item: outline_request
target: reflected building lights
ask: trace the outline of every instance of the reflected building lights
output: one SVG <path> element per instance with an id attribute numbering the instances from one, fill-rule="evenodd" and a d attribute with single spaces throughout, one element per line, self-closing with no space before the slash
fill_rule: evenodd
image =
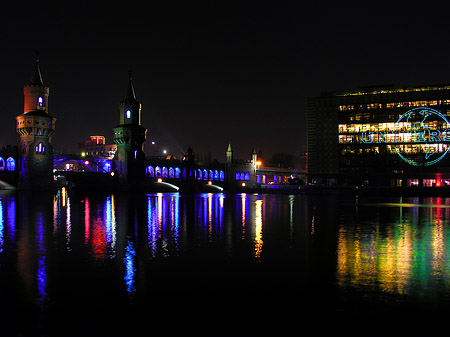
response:
<path id="1" fill-rule="evenodd" d="M 4 223 L 3 206 L 3 201 L 1 197 L 0 200 L 0 253 L 4 252 L 3 251 L 4 237 Z"/>
<path id="2" fill-rule="evenodd" d="M 242 221 L 242 239 L 243 241 L 245 237 L 245 233 L 246 215 L 246 208 L 247 204 L 246 202 L 247 196 L 244 192 L 244 194 L 241 194 L 241 203 Z"/>
<path id="3" fill-rule="evenodd" d="M 70 200 L 71 199 L 67 198 L 66 209 L 66 249 L 69 251 L 71 251 L 70 245 L 71 241 L 71 234 L 72 230 L 71 219 L 71 209 Z"/>
<path id="4" fill-rule="evenodd" d="M 36 278 L 37 284 L 38 296 L 37 300 L 39 304 L 43 305 L 47 298 L 47 271 L 45 262 L 46 256 L 46 252 L 44 240 L 44 228 L 42 214 L 40 211 L 37 215 L 38 220 L 37 223 L 36 239 L 37 247 L 38 265 Z"/>
<path id="5" fill-rule="evenodd" d="M 254 241 L 255 245 L 255 258 L 259 259 L 261 254 L 263 243 L 263 222 L 262 207 L 263 201 L 261 200 L 256 200 L 255 203 L 255 237 Z"/>
<path id="6" fill-rule="evenodd" d="M 132 296 L 135 292 L 135 275 L 136 271 L 135 264 L 136 252 L 132 241 L 128 241 L 127 246 L 125 249 L 125 255 L 124 259 L 125 267 L 125 275 L 124 279 L 126 284 L 127 293 Z"/>
<path id="7" fill-rule="evenodd" d="M 434 207 L 421 206 L 404 208 L 395 225 L 386 227 L 378 224 L 371 226 L 363 224 L 355 226 L 341 225 L 338 231 L 337 264 L 337 281 L 340 286 L 369 287 L 380 290 L 386 293 L 407 294 L 413 291 L 423 294 L 433 290 L 433 282 L 450 282 L 450 266 L 447 262 L 450 251 L 450 230 L 444 223 L 448 226 L 450 220 L 442 208 L 437 207 L 441 201 L 425 201 Z M 424 226 L 418 223 L 421 216 L 426 222 Z"/>
<path id="8" fill-rule="evenodd" d="M 7 201 L 7 221 L 6 219 L 7 227 L 7 232 L 6 234 L 8 238 L 11 242 L 14 241 L 16 232 L 16 198 L 14 197 L 9 197 Z"/>
<path id="9" fill-rule="evenodd" d="M 158 194 L 148 196 L 147 205 L 147 220 L 148 234 L 147 239 L 152 258 L 160 255 L 164 257 L 178 254 L 179 222 L 179 194 L 166 194 L 158 193 Z"/>
<path id="10" fill-rule="evenodd" d="M 86 197 L 84 200 L 85 209 L 84 212 L 84 218 L 85 236 L 85 243 L 87 246 L 89 242 L 90 224 L 90 214 L 89 199 Z"/>

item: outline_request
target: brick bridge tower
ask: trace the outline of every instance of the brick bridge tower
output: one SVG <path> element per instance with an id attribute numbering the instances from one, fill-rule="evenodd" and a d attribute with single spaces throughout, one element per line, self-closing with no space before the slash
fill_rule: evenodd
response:
<path id="1" fill-rule="evenodd" d="M 129 75 L 129 81 L 125 99 L 120 102 L 119 107 L 119 118 L 120 124 L 113 129 L 114 133 L 114 141 L 117 146 L 116 154 L 114 160 L 115 172 L 119 177 L 120 185 L 127 185 L 136 183 L 145 179 L 145 155 L 143 148 L 146 138 L 147 129 L 141 125 L 141 104 L 137 101 L 132 81 L 132 74 L 130 70 Z"/>
<path id="2" fill-rule="evenodd" d="M 18 189 L 27 190 L 49 190 L 54 188 L 53 175 L 53 148 L 51 144 L 51 140 L 55 130 L 55 125 L 56 119 L 48 114 L 48 104 L 49 88 L 44 86 L 40 70 L 38 54 L 36 54 L 35 67 L 29 84 L 24 86 L 24 113 L 16 117 L 16 130 L 20 136 L 19 157 L 19 174 Z"/>

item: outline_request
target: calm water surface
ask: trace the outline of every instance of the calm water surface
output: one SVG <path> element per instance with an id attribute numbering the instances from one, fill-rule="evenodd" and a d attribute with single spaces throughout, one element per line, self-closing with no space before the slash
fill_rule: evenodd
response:
<path id="1" fill-rule="evenodd" d="M 332 196 L 237 195 L 207 194 L 184 196 L 176 194 L 133 195 L 125 194 L 78 194 L 61 190 L 56 194 L 0 193 L 0 323 L 6 335 L 125 335 L 131 331 L 161 327 L 188 329 L 196 327 L 222 330 L 224 326 L 249 324 L 262 328 L 276 322 L 294 325 L 303 320 L 351 320 L 372 317 L 378 319 L 427 317 L 427 320 L 445 318 L 450 312 L 450 198 L 344 198 Z"/>

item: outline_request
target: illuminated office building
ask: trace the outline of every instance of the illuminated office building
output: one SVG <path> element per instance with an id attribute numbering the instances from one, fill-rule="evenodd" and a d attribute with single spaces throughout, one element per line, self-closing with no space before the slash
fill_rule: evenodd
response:
<path id="1" fill-rule="evenodd" d="M 322 93 L 319 97 L 309 98 L 307 104 L 308 181 L 312 184 L 334 185 L 405 186 L 441 186 L 450 185 L 450 154 L 448 157 L 450 138 L 450 85 L 402 88 L 389 87 L 368 87 L 346 92 Z"/>

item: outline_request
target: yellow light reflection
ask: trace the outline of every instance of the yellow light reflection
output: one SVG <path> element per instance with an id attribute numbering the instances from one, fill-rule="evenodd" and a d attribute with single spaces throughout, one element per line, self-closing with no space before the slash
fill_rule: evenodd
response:
<path id="1" fill-rule="evenodd" d="M 439 207 L 442 201 L 438 199 L 434 202 L 434 207 L 425 207 L 421 204 L 422 214 L 418 219 L 418 208 L 408 207 L 405 213 L 399 215 L 399 222 L 387 225 L 385 223 L 372 226 L 340 226 L 338 233 L 337 262 L 337 281 L 340 286 L 370 287 L 388 293 L 405 294 L 411 291 L 416 291 L 419 284 L 422 290 L 431 290 L 435 281 L 439 280 L 450 283 L 450 268 L 448 262 L 450 247 L 450 230 L 444 225 L 448 223 L 447 208 Z"/>
<path id="2" fill-rule="evenodd" d="M 262 205 L 263 201 L 261 200 L 256 200 L 255 205 L 256 203 L 255 212 L 255 240 L 254 238 L 255 246 L 255 257 L 259 259 L 262 250 L 263 242 L 263 224 Z"/>

